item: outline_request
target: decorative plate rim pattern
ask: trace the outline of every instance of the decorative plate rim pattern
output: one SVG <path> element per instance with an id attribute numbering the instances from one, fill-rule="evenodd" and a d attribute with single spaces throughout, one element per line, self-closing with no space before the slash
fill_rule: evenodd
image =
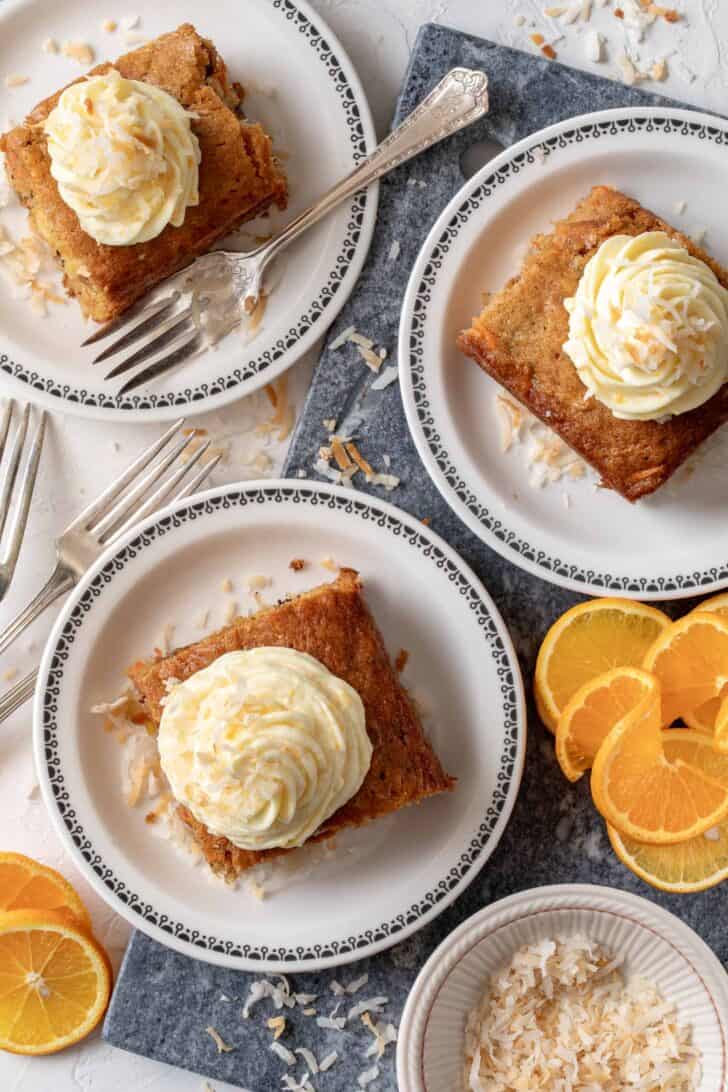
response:
<path id="1" fill-rule="evenodd" d="M 670 911 L 638 894 L 596 884 L 564 883 L 526 889 L 504 897 L 472 914 L 441 942 L 420 970 L 407 998 L 400 1023 L 396 1070 L 403 1092 L 427 1092 L 424 1065 L 425 1044 L 434 1008 L 445 984 L 467 956 L 482 942 L 517 923 L 542 914 L 576 912 L 608 915 L 620 918 L 631 926 L 648 932 L 669 946 L 700 980 L 714 1013 L 720 1034 L 721 1064 L 724 1078 L 728 1064 L 727 1028 L 724 1015 L 728 994 L 725 973 L 718 957 L 694 929 Z M 410 1081 L 415 1074 L 420 1085 L 412 1085 Z"/>
<path id="2" fill-rule="evenodd" d="M 25 384 L 31 394 L 36 392 L 56 403 L 56 408 L 71 407 L 111 412 L 124 418 L 130 411 L 153 415 L 179 412 L 182 407 L 216 398 L 240 386 L 274 366 L 295 344 L 312 331 L 336 296 L 352 265 L 356 260 L 366 214 L 372 202 L 370 191 L 366 190 L 354 195 L 349 204 L 349 219 L 345 235 L 324 285 L 316 297 L 285 334 L 280 336 L 272 346 L 227 373 L 175 393 L 131 393 L 121 398 L 102 392 L 93 393 L 81 387 L 61 383 L 19 363 L 0 347 L 0 371 Z M 355 166 L 367 155 L 367 139 L 360 106 L 367 108 L 367 100 L 349 58 L 329 27 L 305 0 L 264 0 L 288 21 L 296 23 L 300 34 L 306 38 L 320 61 L 327 69 L 327 78 L 334 84 L 344 114 Z M 353 80 L 344 71 L 336 52 L 344 56 Z M 365 239 L 361 265 L 365 259 L 369 241 Z M 376 213 L 377 201 L 376 194 L 372 199 Z M 330 45 L 327 36 L 336 43 L 335 48 Z M 247 348 L 241 343 L 241 355 Z"/>
<path id="3" fill-rule="evenodd" d="M 543 579 L 586 594 L 635 594 L 645 598 L 681 597 L 717 590 L 728 581 L 728 562 L 704 570 L 653 577 L 619 576 L 606 570 L 588 568 L 564 560 L 540 548 L 508 527 L 481 502 L 461 475 L 439 434 L 425 379 L 424 344 L 427 311 L 443 260 L 465 224 L 495 190 L 526 166 L 541 165 L 559 149 L 623 131 L 680 133 L 728 147 L 728 120 L 696 111 L 650 107 L 632 107 L 607 110 L 562 121 L 531 135 L 505 151 L 470 179 L 446 207 L 423 245 L 410 278 L 399 332 L 399 352 L 407 382 L 403 387 L 405 409 L 416 446 L 430 455 L 445 483 L 433 475 L 435 485 L 460 517 L 489 545 L 507 559 Z"/>
<path id="4" fill-rule="evenodd" d="M 55 626 L 45 650 L 34 701 L 35 753 L 46 803 L 66 845 L 92 873 L 89 878 L 108 902 L 110 896 L 125 908 L 120 911 L 138 927 L 168 944 L 171 938 L 190 947 L 198 958 L 240 965 L 252 970 L 283 968 L 309 970 L 361 958 L 406 937 L 445 908 L 478 873 L 498 843 L 491 840 L 500 823 L 503 830 L 516 799 L 525 753 L 525 700 L 518 662 L 504 622 L 478 578 L 446 543 L 388 503 L 357 496 L 329 485 L 283 480 L 222 486 L 166 509 L 140 530 L 133 530 L 122 543 L 98 562 L 80 584 Z M 454 866 L 417 902 L 393 918 L 343 940 L 311 946 L 258 946 L 238 943 L 202 933 L 159 912 L 126 885 L 105 862 L 75 812 L 66 784 L 59 752 L 58 698 L 61 691 L 65 662 L 84 621 L 118 573 L 147 546 L 179 526 L 226 508 L 290 502 L 339 510 L 389 530 L 443 570 L 475 616 L 490 656 L 497 662 L 505 740 L 500 758 L 494 794 L 485 808 L 478 829 Z"/>

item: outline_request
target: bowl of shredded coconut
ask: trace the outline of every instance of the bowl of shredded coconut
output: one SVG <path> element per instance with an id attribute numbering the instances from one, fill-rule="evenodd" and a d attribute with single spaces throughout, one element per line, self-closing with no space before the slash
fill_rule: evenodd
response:
<path id="1" fill-rule="evenodd" d="M 728 977 L 714 954 L 689 927 L 656 905 L 629 893 L 588 885 L 561 885 L 524 891 L 483 909 L 446 938 L 421 971 L 408 998 L 401 1025 L 397 1062 L 399 1092 L 624 1092 L 631 1089 L 653 1092 L 724 1092 L 728 1087 Z"/>

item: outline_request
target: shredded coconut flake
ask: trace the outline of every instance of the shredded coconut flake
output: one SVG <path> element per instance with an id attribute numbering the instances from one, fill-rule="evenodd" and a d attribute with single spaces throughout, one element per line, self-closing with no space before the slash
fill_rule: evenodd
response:
<path id="1" fill-rule="evenodd" d="M 310 1049 L 303 1047 L 295 1049 L 294 1053 L 300 1055 L 303 1059 L 311 1074 L 315 1075 L 319 1072 L 319 1067 L 316 1059 L 313 1053 Z"/>
<path id="2" fill-rule="evenodd" d="M 233 1051 L 235 1047 L 225 1042 L 222 1038 L 217 1030 L 212 1026 L 208 1026 L 205 1030 L 207 1034 L 211 1037 L 217 1049 L 218 1053 L 225 1053 Z"/>
<path id="3" fill-rule="evenodd" d="M 325 1072 L 334 1065 L 338 1058 L 338 1054 L 336 1051 L 332 1051 L 323 1058 L 322 1058 L 318 1064 L 318 1068 L 320 1072 Z"/>
<path id="4" fill-rule="evenodd" d="M 24 75 L 14 74 L 9 74 L 4 79 L 5 88 L 12 88 L 24 85 L 29 81 L 29 77 Z"/>
<path id="5" fill-rule="evenodd" d="M 379 372 L 378 376 L 371 384 L 370 390 L 383 390 L 398 379 L 398 367 L 391 365 Z"/>
<path id="6" fill-rule="evenodd" d="M 350 995 L 356 993 L 368 983 L 369 977 L 368 973 L 365 973 L 348 983 L 345 987 L 345 992 Z"/>
<path id="7" fill-rule="evenodd" d="M 369 1069 L 362 1072 L 358 1075 L 357 1082 L 360 1087 L 364 1088 L 373 1083 L 379 1077 L 379 1067 L 375 1065 Z"/>
<path id="8" fill-rule="evenodd" d="M 382 996 L 378 996 L 363 1000 L 350 1008 L 347 1015 L 347 1021 L 350 1022 L 369 1012 L 380 1013 L 389 1001 L 388 997 Z"/>
<path id="9" fill-rule="evenodd" d="M 61 52 L 64 56 L 77 62 L 83 66 L 88 66 L 92 64 L 94 60 L 94 50 L 88 43 L 77 41 L 64 41 L 61 46 Z"/>
<path id="10" fill-rule="evenodd" d="M 296 1064 L 296 1058 L 294 1053 L 279 1042 L 274 1039 L 269 1045 L 269 1049 L 275 1054 L 290 1067 Z"/>
<path id="11" fill-rule="evenodd" d="M 547 940 L 519 949 L 508 966 L 492 976 L 481 1005 L 470 1014 L 466 1029 L 465 1092 L 509 1092 L 513 1089 L 557 1088 L 562 1092 L 635 1089 L 692 1092 L 700 1085 L 699 1051 L 692 1045 L 690 1029 L 680 1026 L 675 1005 L 666 1001 L 652 984 L 638 977 L 625 984 L 617 959 L 586 937 L 574 936 L 561 940 Z"/>

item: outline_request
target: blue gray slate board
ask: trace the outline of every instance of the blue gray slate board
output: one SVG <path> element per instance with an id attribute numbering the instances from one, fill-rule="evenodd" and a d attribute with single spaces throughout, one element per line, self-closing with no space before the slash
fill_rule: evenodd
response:
<path id="1" fill-rule="evenodd" d="M 401 304 L 409 270 L 432 223 L 462 182 L 461 155 L 476 141 L 496 141 L 505 147 L 540 128 L 576 114 L 622 105 L 682 105 L 436 25 L 425 25 L 418 35 L 393 123 L 407 115 L 449 68 L 459 65 L 486 70 L 490 83 L 491 111 L 481 122 L 404 166 L 382 182 L 378 222 L 370 254 L 355 291 L 328 338 L 353 324 L 395 355 Z M 556 882 L 594 882 L 635 891 L 676 912 L 712 946 L 724 964 L 728 959 L 728 886 L 694 896 L 668 897 L 650 889 L 620 865 L 610 851 L 584 781 L 570 789 L 557 768 L 551 743 L 531 706 L 527 762 L 521 791 L 507 831 L 486 868 L 454 905 L 427 928 L 387 952 L 348 968 L 295 977 L 295 990 L 329 995 L 320 1012 L 334 1007 L 328 984 L 334 977 L 346 982 L 367 970 L 370 977 L 364 994 L 389 996 L 388 1016 L 397 1023 L 409 989 L 425 959 L 445 935 L 483 905 L 527 887 Z M 397 384 L 364 397 L 372 376 L 350 346 L 334 351 L 325 347 L 287 460 L 286 475 L 314 477 L 312 466 L 324 438 L 323 419 L 336 418 L 340 428 L 356 431 L 362 453 L 380 466 L 380 453 L 387 452 L 402 483 L 388 498 L 407 511 L 424 518 L 465 558 L 487 585 L 512 634 L 528 685 L 540 638 L 556 616 L 580 598 L 527 575 L 487 548 L 452 514 L 431 483 L 409 437 Z M 115 1045 L 259 1092 L 279 1090 L 282 1065 L 268 1050 L 270 1036 L 259 1017 L 242 1022 L 239 1009 L 253 976 L 224 970 L 178 955 L 137 932 L 128 949 L 104 1029 L 105 1038 Z M 357 1074 L 368 1064 L 362 1053 L 372 1038 L 362 1028 L 345 1041 L 335 1032 L 321 1031 L 297 1010 L 289 1014 L 294 1039 L 321 1054 L 336 1048 L 344 1056 L 314 1083 L 319 1092 L 354 1092 Z M 395 1092 L 394 1050 L 390 1047 L 372 1092 Z M 213 1024 L 236 1051 L 219 1055 L 203 1028 Z M 397 262 L 388 260 L 393 240 L 402 246 Z M 692 605 L 683 601 L 676 614 Z M 427 185 L 407 185 L 410 178 Z"/>

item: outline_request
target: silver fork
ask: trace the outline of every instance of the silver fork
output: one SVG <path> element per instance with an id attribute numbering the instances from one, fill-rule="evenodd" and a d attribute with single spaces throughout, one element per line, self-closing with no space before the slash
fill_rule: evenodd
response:
<path id="1" fill-rule="evenodd" d="M 4 474 L 0 488 L 0 539 L 4 536 L 6 526 L 8 530 L 4 546 L 0 552 L 0 600 L 2 600 L 13 578 L 27 522 L 43 444 L 47 414 L 42 411 L 28 451 L 23 462 L 30 418 L 30 405 L 26 404 L 11 442 L 10 431 L 16 405 L 12 398 L 6 406 L 0 425 L 0 466 L 4 466 Z"/>
<path id="2" fill-rule="evenodd" d="M 209 448 L 209 439 L 192 453 L 187 462 L 179 462 L 194 437 L 194 433 L 179 438 L 184 422 L 183 418 L 169 428 L 163 436 L 138 456 L 126 470 L 67 526 L 56 542 L 56 565 L 45 586 L 0 635 L 0 652 L 4 651 L 50 604 L 73 587 L 83 574 L 111 543 L 131 527 L 168 502 L 181 499 L 195 492 L 217 464 L 221 455 L 213 457 L 192 473 Z M 33 670 L 0 699 L 0 722 L 31 697 L 38 673 Z"/>
<path id="3" fill-rule="evenodd" d="M 482 72 L 461 68 L 451 70 L 427 97 L 354 170 L 284 228 L 276 237 L 249 253 L 215 250 L 195 260 L 190 266 L 166 279 L 123 315 L 97 330 L 83 345 L 93 344 L 116 332 L 119 336 L 92 361 L 97 364 L 140 342 L 140 346 L 121 359 L 106 376 L 107 381 L 143 365 L 119 390 L 119 396 L 176 368 L 239 324 L 245 312 L 251 313 L 260 298 L 264 271 L 271 261 L 304 232 L 342 202 L 403 163 L 481 117 L 488 109 L 487 78 Z M 214 316 L 214 331 L 206 325 Z"/>

